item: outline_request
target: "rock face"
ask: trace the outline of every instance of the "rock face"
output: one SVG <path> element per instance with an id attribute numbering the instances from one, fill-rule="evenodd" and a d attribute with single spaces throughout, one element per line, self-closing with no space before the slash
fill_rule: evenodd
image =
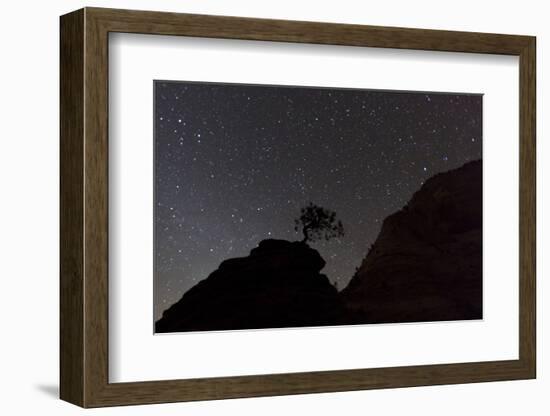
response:
<path id="1" fill-rule="evenodd" d="M 262 241 L 257 248 L 253 249 L 248 257 L 231 259 L 222 262 L 218 269 L 183 295 L 181 299 L 164 312 L 162 318 L 156 322 L 156 332 L 171 332 L 242 329 L 313 326 L 343 323 L 344 307 L 337 291 L 330 283 L 326 276 L 319 273 L 326 263 L 318 252 L 304 243 L 270 239 Z"/>
<path id="2" fill-rule="evenodd" d="M 474 161 L 454 170 L 436 175 L 428 180 L 415 194 L 407 206 L 400 211 L 386 218 L 376 241 L 349 284 L 341 293 L 351 314 L 350 320 L 356 323 L 405 322 L 478 319 L 482 318 L 482 161 Z"/>
<path id="3" fill-rule="evenodd" d="M 263 240 L 247 257 L 225 260 L 211 275 L 184 294 L 180 300 L 164 312 L 162 318 L 156 322 L 156 332 L 175 332 L 357 324 L 482 319 L 482 162 L 474 161 L 454 170 L 436 175 L 428 180 L 414 195 L 406 207 L 385 219 L 378 237 L 347 287 L 340 293 L 331 285 L 327 277 L 319 273 L 326 263 L 317 252 L 304 243 L 279 240 Z"/>

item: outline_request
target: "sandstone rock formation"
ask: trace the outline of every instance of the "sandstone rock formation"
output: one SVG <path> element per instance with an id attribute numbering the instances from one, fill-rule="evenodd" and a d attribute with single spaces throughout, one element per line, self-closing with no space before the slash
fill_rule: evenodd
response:
<path id="1" fill-rule="evenodd" d="M 385 219 L 378 237 L 347 287 L 340 293 L 331 285 L 327 277 L 319 272 L 326 265 L 320 254 L 305 243 L 271 239 L 262 241 L 247 257 L 225 260 L 211 275 L 184 294 L 181 299 L 165 311 L 161 319 L 156 322 L 156 332 L 174 332 L 380 323 L 481 319 L 482 315 L 482 161 L 474 161 L 454 170 L 436 175 L 426 181 L 404 208 Z"/>
<path id="2" fill-rule="evenodd" d="M 326 263 L 317 252 L 304 243 L 270 239 L 262 241 L 257 248 L 253 249 L 248 257 L 225 260 L 211 275 L 184 294 L 182 298 L 163 313 L 162 318 L 156 322 L 156 332 L 169 332 L 287 327 L 296 327 L 326 325 L 341 323 L 344 311 L 344 307 L 336 289 L 332 286 L 326 276 L 319 273 Z"/>
<path id="3" fill-rule="evenodd" d="M 403 322 L 478 319 L 482 318 L 482 161 L 474 161 L 454 170 L 436 175 L 428 180 L 414 195 L 406 207 L 385 219 L 380 234 L 349 284 L 341 293 L 352 315 L 351 320 L 358 323 Z"/>

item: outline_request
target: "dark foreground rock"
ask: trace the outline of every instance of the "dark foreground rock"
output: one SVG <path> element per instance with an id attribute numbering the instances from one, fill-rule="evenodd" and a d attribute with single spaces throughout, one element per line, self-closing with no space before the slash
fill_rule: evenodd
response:
<path id="1" fill-rule="evenodd" d="M 207 278 L 185 293 L 179 301 L 166 310 L 156 325 L 156 332 L 174 332 L 358 324 L 482 319 L 482 162 L 477 160 L 454 170 L 436 175 L 428 180 L 414 195 L 405 208 L 386 218 L 376 241 L 346 288 L 339 294 L 326 277 L 319 273 L 326 263 L 317 252 L 304 243 L 279 240 L 264 240 L 247 257 L 226 260 Z"/>
<path id="2" fill-rule="evenodd" d="M 458 169 L 436 175 L 428 180 L 414 196 L 404 209 L 386 218 L 376 241 L 351 281 L 341 294 L 351 313 L 350 320 L 356 323 L 404 322 L 477 319 L 482 318 L 482 165 L 481 160 L 469 163 Z"/>
<path id="3" fill-rule="evenodd" d="M 326 276 L 319 273 L 326 263 L 318 252 L 304 243 L 279 240 L 264 240 L 246 257 L 226 260 L 208 277 L 184 294 L 182 298 L 163 313 L 162 318 L 156 322 L 156 332 L 170 332 L 216 330 L 316 326 L 343 323 L 344 307 L 336 289 L 332 286 Z"/>

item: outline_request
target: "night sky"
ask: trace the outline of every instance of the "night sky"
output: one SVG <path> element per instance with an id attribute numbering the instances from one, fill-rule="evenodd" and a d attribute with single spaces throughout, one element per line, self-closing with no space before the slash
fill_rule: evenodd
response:
<path id="1" fill-rule="evenodd" d="M 344 288 L 376 238 L 385 217 L 403 207 L 426 179 L 437 173 L 459 167 L 468 161 L 482 158 L 482 95 L 251 85 L 154 81 L 155 105 L 155 319 L 185 292 L 216 269 L 224 259 L 245 256 L 265 238 L 301 240 L 302 234 L 294 232 L 294 219 L 298 217 L 300 208 L 310 202 L 335 211 L 344 224 L 345 234 L 342 238 L 310 243 L 328 263 L 322 271 L 340 290 Z"/>

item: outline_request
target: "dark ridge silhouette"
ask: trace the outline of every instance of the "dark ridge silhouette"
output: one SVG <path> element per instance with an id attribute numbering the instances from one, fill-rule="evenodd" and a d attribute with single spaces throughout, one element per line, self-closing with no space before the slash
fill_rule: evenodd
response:
<path id="1" fill-rule="evenodd" d="M 335 324 L 343 322 L 344 307 L 336 289 L 332 286 L 327 277 L 319 272 L 324 266 L 325 262 L 317 251 L 302 242 L 269 239 L 261 242 L 257 248 L 253 249 L 248 257 L 225 260 L 216 271 L 185 293 L 181 299 L 164 312 L 162 318 L 156 322 L 156 332 L 172 332 L 218 330 L 314 326 Z"/>
<path id="2" fill-rule="evenodd" d="M 380 234 L 354 276 L 341 294 L 353 316 L 352 321 L 359 323 L 403 322 L 482 319 L 482 161 L 474 161 L 454 170 L 432 176 L 414 195 L 406 207 L 385 219 Z"/>
<path id="3" fill-rule="evenodd" d="M 474 161 L 454 170 L 432 176 L 414 195 L 406 207 L 385 219 L 379 235 L 347 287 L 340 293 L 331 285 L 327 277 L 319 273 L 326 263 L 318 253 L 304 242 L 292 242 L 281 240 L 264 240 L 246 257 L 226 260 L 209 276 L 184 294 L 181 299 L 165 311 L 155 326 L 156 332 L 176 332 L 379 323 L 482 319 L 482 162 Z"/>

